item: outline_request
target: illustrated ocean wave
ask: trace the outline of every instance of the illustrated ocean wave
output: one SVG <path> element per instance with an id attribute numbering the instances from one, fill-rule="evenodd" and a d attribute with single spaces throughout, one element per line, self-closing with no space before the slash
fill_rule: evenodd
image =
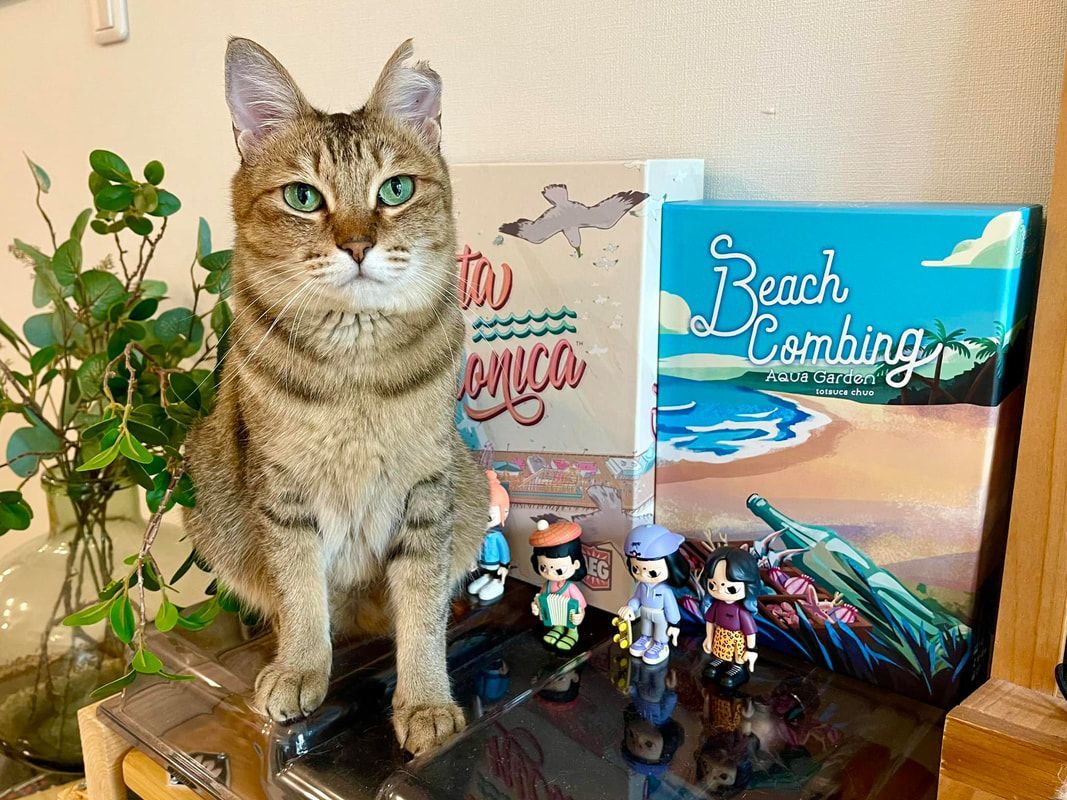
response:
<path id="1" fill-rule="evenodd" d="M 490 318 L 480 317 L 471 324 L 474 329 L 484 328 L 490 328 L 515 324 L 526 325 L 532 322 L 540 323 L 550 319 L 554 321 L 559 321 L 565 318 L 576 319 L 578 314 L 563 305 L 557 312 L 551 312 L 547 307 L 539 314 L 534 314 L 531 309 L 521 316 L 516 316 L 513 312 L 504 318 L 496 315 Z"/>
<path id="2" fill-rule="evenodd" d="M 531 336 L 559 335 L 565 332 L 576 333 L 576 327 L 564 322 L 555 327 L 547 324 L 539 328 L 533 326 L 523 329 L 506 329 L 502 331 L 490 330 L 477 330 L 472 337 L 472 342 L 500 340 L 507 340 L 513 338 L 523 339 Z"/>
<path id="3" fill-rule="evenodd" d="M 660 375 L 658 397 L 664 404 L 657 409 L 658 458 L 667 461 L 699 461 L 707 463 L 727 463 L 794 446 L 807 440 L 813 431 L 831 421 L 822 413 L 803 407 L 789 399 L 720 381 L 696 381 Z"/>
<path id="4" fill-rule="evenodd" d="M 695 401 L 691 401 L 691 402 L 675 406 L 659 406 L 659 413 L 682 411 L 686 411 L 694 408 L 696 404 Z"/>

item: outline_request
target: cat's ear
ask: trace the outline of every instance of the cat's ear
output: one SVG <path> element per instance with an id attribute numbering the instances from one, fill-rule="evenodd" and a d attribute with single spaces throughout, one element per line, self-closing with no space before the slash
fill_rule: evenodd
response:
<path id="1" fill-rule="evenodd" d="M 234 37 L 228 44 L 225 61 L 225 80 L 226 98 L 230 109 L 235 141 L 243 158 L 266 133 L 310 110 L 309 105 L 285 68 L 266 50 L 251 40 Z"/>
<path id="2" fill-rule="evenodd" d="M 442 83 L 440 77 L 424 60 L 409 66 L 404 63 L 411 58 L 414 50 L 410 39 L 399 46 L 386 64 L 365 107 L 366 109 L 395 119 L 411 127 L 434 149 L 439 148 L 441 135 L 441 111 Z"/>

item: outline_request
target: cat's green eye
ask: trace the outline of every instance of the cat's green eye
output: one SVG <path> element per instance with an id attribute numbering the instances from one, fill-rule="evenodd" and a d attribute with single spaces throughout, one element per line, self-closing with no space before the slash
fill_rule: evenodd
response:
<path id="1" fill-rule="evenodd" d="M 286 185 L 283 190 L 283 197 L 286 203 L 293 209 L 304 212 L 311 212 L 320 208 L 324 202 L 321 193 L 311 185 L 299 182 Z"/>
<path id="2" fill-rule="evenodd" d="M 380 202 L 387 206 L 398 206 L 408 201 L 414 193 L 415 187 L 413 177 L 406 175 L 397 175 L 386 180 L 379 189 L 378 196 Z"/>

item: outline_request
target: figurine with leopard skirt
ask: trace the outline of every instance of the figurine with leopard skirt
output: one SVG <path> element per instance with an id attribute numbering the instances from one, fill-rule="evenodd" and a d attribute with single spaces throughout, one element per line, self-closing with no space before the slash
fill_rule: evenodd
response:
<path id="1" fill-rule="evenodd" d="M 701 579 L 710 602 L 704 615 L 707 630 L 702 649 L 712 657 L 703 675 L 726 689 L 735 689 L 748 681 L 757 659 L 756 642 L 756 625 L 757 601 L 761 585 L 758 562 L 751 552 L 736 547 L 724 546 L 714 550 L 707 560 Z"/>

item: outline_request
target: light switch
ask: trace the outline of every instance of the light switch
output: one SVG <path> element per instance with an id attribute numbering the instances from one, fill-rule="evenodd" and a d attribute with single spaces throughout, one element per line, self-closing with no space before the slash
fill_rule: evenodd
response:
<path id="1" fill-rule="evenodd" d="M 104 45 L 125 41 L 129 35 L 129 26 L 127 0 L 89 0 L 90 5 L 94 40 L 99 44 Z"/>

